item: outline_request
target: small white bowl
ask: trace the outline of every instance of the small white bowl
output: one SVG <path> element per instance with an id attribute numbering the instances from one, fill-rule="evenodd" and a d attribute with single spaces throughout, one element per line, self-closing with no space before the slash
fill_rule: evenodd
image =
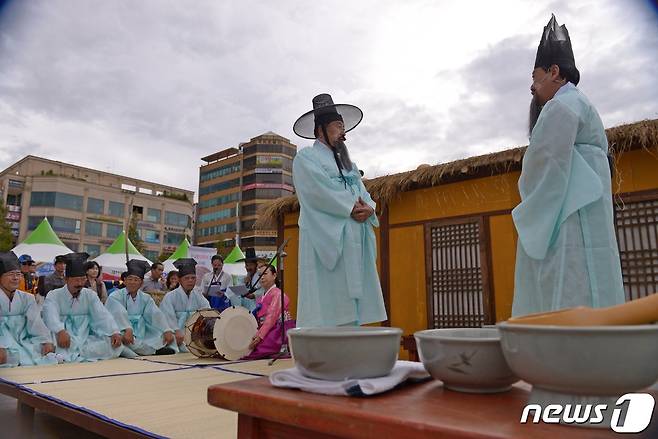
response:
<path id="1" fill-rule="evenodd" d="M 458 391 L 472 393 L 495 393 L 509 390 L 518 379 L 513 373 L 505 361 L 500 344 L 500 337 L 496 328 L 445 328 L 420 331 L 414 334 L 420 358 L 428 372 L 436 379 L 441 380 L 446 388 Z"/>
<path id="2" fill-rule="evenodd" d="M 397 361 L 402 330 L 398 328 L 380 327 L 317 327 L 313 328 L 296 328 L 288 331 L 291 351 L 296 367 L 305 375 L 312 378 L 333 381 L 378 377 L 388 375 Z"/>
<path id="3" fill-rule="evenodd" d="M 604 427 L 609 426 L 610 416 L 618 397 L 626 393 L 634 392 L 647 388 L 658 380 L 658 325 L 608 326 L 560 326 L 512 324 L 504 322 L 498 325 L 501 335 L 501 343 L 505 357 L 512 370 L 523 380 L 533 385 L 530 402 L 545 406 L 549 404 L 607 404 L 610 409 L 604 413 L 605 419 L 603 423 L 589 426 Z"/>

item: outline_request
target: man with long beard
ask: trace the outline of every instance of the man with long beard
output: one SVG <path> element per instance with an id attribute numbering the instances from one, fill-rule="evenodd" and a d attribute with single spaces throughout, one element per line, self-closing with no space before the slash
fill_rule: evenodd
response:
<path id="1" fill-rule="evenodd" d="M 315 139 L 313 146 L 299 151 L 293 162 L 293 178 L 300 205 L 300 219 L 299 267 L 297 325 L 301 327 L 316 326 L 358 325 L 386 320 L 386 315 L 381 288 L 376 268 L 376 243 L 373 228 L 379 226 L 375 210 L 376 205 L 363 185 L 358 168 L 350 159 L 345 142 L 345 133 L 356 127 L 363 117 L 362 111 L 353 105 L 335 104 L 329 94 L 321 94 L 313 98 L 313 109 L 303 115 L 294 123 L 293 131 L 302 138 Z"/>
<path id="2" fill-rule="evenodd" d="M 119 329 L 114 319 L 101 302 L 96 292 L 84 286 L 87 279 L 84 265 L 89 255 L 85 253 L 71 253 L 64 256 L 65 264 L 65 285 L 61 288 L 55 289 L 49 292 L 44 302 L 42 313 L 45 324 L 55 336 L 56 342 L 56 353 L 60 355 L 65 362 L 78 362 L 93 361 L 114 358 L 119 356 L 123 350 Z"/>
<path id="3" fill-rule="evenodd" d="M 595 108 L 576 87 L 581 76 L 576 67 L 568 31 L 564 25 L 559 27 L 553 15 L 543 32 L 538 49 L 532 79 L 531 91 L 533 98 L 530 114 L 530 142 L 524 157 L 519 185 L 521 203 L 511 212 L 519 236 L 517 249 L 514 298 L 512 312 L 513 316 L 577 306 L 604 307 L 624 302 L 624 294 L 618 249 L 615 234 L 611 196 L 611 174 L 608 161 L 608 144 L 602 122 Z"/>

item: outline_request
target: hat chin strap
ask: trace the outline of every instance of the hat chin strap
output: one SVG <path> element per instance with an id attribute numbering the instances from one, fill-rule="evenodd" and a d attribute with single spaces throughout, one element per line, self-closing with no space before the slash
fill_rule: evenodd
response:
<path id="1" fill-rule="evenodd" d="M 322 124 L 321 126 L 324 139 L 331 150 L 333 154 L 340 176 L 343 181 L 345 189 L 347 185 L 346 180 L 342 171 L 342 164 L 337 154 L 336 148 L 332 145 L 327 133 L 325 124 Z"/>

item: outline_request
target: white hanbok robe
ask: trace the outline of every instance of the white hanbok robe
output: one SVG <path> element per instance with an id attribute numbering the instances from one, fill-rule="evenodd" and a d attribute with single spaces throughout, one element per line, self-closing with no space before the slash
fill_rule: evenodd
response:
<path id="1" fill-rule="evenodd" d="M 532 132 L 528 148 L 524 156 L 519 187 L 522 202 L 511 212 L 519 236 L 517 248 L 514 298 L 512 312 L 514 316 L 578 306 L 603 307 L 623 303 L 625 299 L 614 224 L 607 140 L 601 120 L 596 110 L 582 93 L 572 83 L 566 83 L 544 107 Z"/>
<path id="2" fill-rule="evenodd" d="M 180 331 L 184 332 L 185 324 L 188 318 L 195 312 L 200 309 L 211 308 L 208 301 L 196 287 L 187 295 L 180 285 L 179 287 L 167 293 L 160 303 L 160 309 L 166 317 L 169 327 L 174 331 Z M 188 352 L 187 348 L 182 344 L 178 346 L 181 352 Z"/>
<path id="3" fill-rule="evenodd" d="M 99 299 L 97 293 L 90 289 L 84 287 L 78 297 L 74 298 L 66 286 L 50 291 L 46 297 L 42 311 L 42 317 L 47 327 L 55 335 L 65 329 L 71 337 L 70 348 L 63 348 L 56 345 L 56 352 L 63 357 L 64 362 L 78 362 L 102 360 L 119 357 L 123 349 L 123 345 L 113 349 L 110 337 L 120 332 L 115 320 Z"/>
<path id="4" fill-rule="evenodd" d="M 363 223 L 356 222 L 350 215 L 358 197 L 374 209 L 376 205 L 363 185 L 359 171 L 354 163 L 351 172 L 343 171 L 346 185 L 341 178 L 331 150 L 319 140 L 312 147 L 300 149 L 293 162 L 293 179 L 300 205 L 299 230 L 300 228 L 297 326 L 302 327 L 353 324 L 364 324 L 387 320 L 381 287 L 376 266 L 376 241 L 373 228 L 379 225 L 375 213 Z"/>
<path id="5" fill-rule="evenodd" d="M 127 328 L 132 328 L 135 342 L 129 346 L 124 345 L 122 356 L 131 357 L 139 355 L 154 355 L 155 351 L 165 346 L 163 338 L 164 333 L 168 331 L 173 332 L 169 325 L 165 316 L 155 303 L 152 297 L 139 289 L 134 299 L 124 287 L 111 293 L 105 305 L 114 318 L 123 335 Z M 168 345 L 177 352 L 177 346 L 175 342 Z"/>
<path id="6" fill-rule="evenodd" d="M 54 353 L 42 356 L 42 343 L 53 343 L 52 334 L 45 325 L 41 317 L 38 306 L 33 295 L 19 290 L 14 291 L 11 303 L 5 291 L 0 290 L 0 348 L 4 348 L 7 352 L 7 360 L 1 367 L 28 366 L 33 365 L 56 364 L 57 360 Z"/>

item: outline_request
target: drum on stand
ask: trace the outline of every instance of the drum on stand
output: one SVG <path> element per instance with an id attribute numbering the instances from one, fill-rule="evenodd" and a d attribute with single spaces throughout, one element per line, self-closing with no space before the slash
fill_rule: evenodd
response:
<path id="1" fill-rule="evenodd" d="M 221 312 L 215 309 L 200 309 L 189 317 L 185 325 L 184 342 L 190 353 L 200 358 L 222 358 L 228 360 L 238 360 L 250 353 L 249 345 L 252 339 L 257 332 L 257 323 L 255 317 L 244 307 L 230 307 Z"/>

